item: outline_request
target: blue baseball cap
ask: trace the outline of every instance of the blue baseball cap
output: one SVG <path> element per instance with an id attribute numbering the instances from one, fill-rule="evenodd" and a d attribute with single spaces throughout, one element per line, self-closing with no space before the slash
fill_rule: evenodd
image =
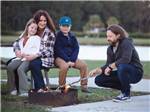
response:
<path id="1" fill-rule="evenodd" d="M 64 17 L 61 17 L 59 21 L 59 25 L 66 25 L 70 26 L 72 23 L 71 18 L 67 16 L 62 16 Z"/>

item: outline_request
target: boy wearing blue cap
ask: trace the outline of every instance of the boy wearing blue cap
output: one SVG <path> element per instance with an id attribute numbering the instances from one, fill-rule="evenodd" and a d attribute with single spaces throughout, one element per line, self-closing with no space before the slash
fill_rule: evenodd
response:
<path id="1" fill-rule="evenodd" d="M 72 22 L 70 17 L 66 16 L 64 16 L 60 18 L 59 22 L 59 26 L 60 30 L 57 34 L 56 36 L 56 40 L 54 49 L 55 53 L 55 62 L 56 66 L 58 66 L 60 70 L 59 71 L 59 85 L 65 85 L 66 81 L 66 76 L 69 68 L 72 67 L 80 70 L 80 77 L 83 78 L 87 77 L 88 73 L 88 68 L 86 64 L 82 60 L 78 59 L 79 47 L 79 45 L 76 38 L 74 34 L 70 31 L 71 29 Z M 88 87 L 87 89 L 87 84 L 88 80 L 82 80 L 81 83 L 81 91 L 84 92 L 89 92 Z"/>

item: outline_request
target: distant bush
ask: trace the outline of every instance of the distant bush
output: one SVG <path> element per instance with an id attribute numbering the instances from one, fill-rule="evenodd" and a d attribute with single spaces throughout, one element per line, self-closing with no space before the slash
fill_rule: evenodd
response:
<path id="1" fill-rule="evenodd" d="M 109 17 L 107 21 L 107 25 L 118 24 L 119 24 L 119 21 L 116 17 L 112 16 L 110 17 Z"/>

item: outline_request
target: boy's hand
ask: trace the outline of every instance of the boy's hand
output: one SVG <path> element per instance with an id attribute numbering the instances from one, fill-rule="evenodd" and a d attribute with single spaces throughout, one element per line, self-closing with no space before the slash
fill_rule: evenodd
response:
<path id="1" fill-rule="evenodd" d="M 72 67 L 76 64 L 70 61 L 68 63 L 69 67 Z"/>

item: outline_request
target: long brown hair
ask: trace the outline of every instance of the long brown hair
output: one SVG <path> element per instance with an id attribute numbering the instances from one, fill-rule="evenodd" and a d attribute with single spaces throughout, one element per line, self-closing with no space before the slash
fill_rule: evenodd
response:
<path id="1" fill-rule="evenodd" d="M 54 23 L 52 19 L 48 13 L 47 11 L 43 10 L 39 10 L 36 12 L 35 13 L 33 16 L 33 17 L 38 25 L 39 22 L 40 20 L 41 15 L 42 16 L 46 17 L 47 23 L 47 27 L 54 32 L 56 31 L 56 29 Z"/>
<path id="2" fill-rule="evenodd" d="M 128 38 L 128 34 L 124 28 L 119 25 L 115 24 L 108 26 L 107 31 L 110 30 L 116 35 L 120 34 L 118 35 L 120 35 L 119 40 L 122 40 L 124 38 Z"/>
<path id="3" fill-rule="evenodd" d="M 23 38 L 21 37 L 26 37 L 28 34 L 28 28 L 32 23 L 37 24 L 35 20 L 32 18 L 27 21 L 29 22 L 27 22 L 24 30 L 20 37 Z"/>

